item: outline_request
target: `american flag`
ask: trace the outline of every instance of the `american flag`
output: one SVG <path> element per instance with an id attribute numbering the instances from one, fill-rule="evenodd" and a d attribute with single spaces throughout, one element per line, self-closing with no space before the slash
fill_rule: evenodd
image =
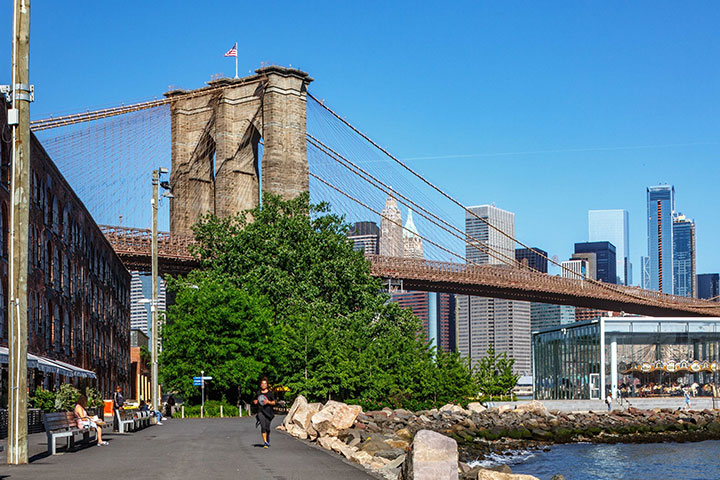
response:
<path id="1" fill-rule="evenodd" d="M 226 57 L 237 57 L 237 43 L 235 43 L 233 47 L 227 52 L 223 55 Z"/>

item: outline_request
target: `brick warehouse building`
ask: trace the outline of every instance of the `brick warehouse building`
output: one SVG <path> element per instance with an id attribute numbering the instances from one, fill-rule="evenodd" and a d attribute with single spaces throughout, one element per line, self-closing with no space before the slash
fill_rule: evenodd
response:
<path id="1" fill-rule="evenodd" d="M 28 352 L 40 358 L 28 364 L 29 384 L 31 390 L 38 386 L 52 388 L 64 383 L 76 382 L 86 375 L 80 368 L 94 372 L 97 378 L 89 381 L 107 397 L 117 383 L 126 391 L 129 387 L 130 310 L 129 305 L 130 275 L 81 201 L 59 171 L 34 135 L 31 136 L 31 181 L 30 204 L 28 300 Z M 9 188 L 11 153 L 7 123 L 7 104 L 0 99 L 0 125 L 2 129 L 0 183 L 0 218 L 1 224 L 0 287 L 0 345 L 6 348 L 8 344 L 8 274 Z M 7 397 L 7 360 L 0 355 L 0 368 L 2 372 L 2 404 Z"/>

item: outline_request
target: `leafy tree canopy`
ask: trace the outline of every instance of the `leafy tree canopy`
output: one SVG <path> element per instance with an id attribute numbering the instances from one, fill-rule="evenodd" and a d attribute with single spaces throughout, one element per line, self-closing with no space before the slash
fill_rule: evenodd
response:
<path id="1" fill-rule="evenodd" d="M 231 218 L 206 217 L 193 228 L 198 242 L 193 251 L 204 267 L 185 278 L 172 280 L 169 286 L 177 292 L 177 303 L 169 310 L 168 325 L 163 332 L 163 376 L 167 385 L 193 398 L 192 376 L 199 374 L 200 367 L 214 377 L 212 389 L 231 397 L 233 387 L 242 395 L 253 391 L 262 375 L 290 388 L 292 396 L 301 393 L 314 400 L 340 399 L 375 406 L 410 406 L 418 408 L 448 401 L 461 401 L 476 392 L 468 366 L 455 355 L 436 353 L 425 343 L 420 322 L 410 311 L 389 303 L 362 252 L 355 251 L 346 236 L 349 226 L 338 216 L 331 213 L 328 204 L 312 205 L 307 193 L 288 201 L 265 193 L 262 206 Z"/>

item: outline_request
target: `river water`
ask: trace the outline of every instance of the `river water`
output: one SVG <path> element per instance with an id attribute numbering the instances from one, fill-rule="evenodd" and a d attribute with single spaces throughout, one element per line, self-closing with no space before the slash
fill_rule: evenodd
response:
<path id="1" fill-rule="evenodd" d="M 686 443 L 636 444 L 573 444 L 553 446 L 549 452 L 521 452 L 503 463 L 509 463 L 514 473 L 522 473 L 534 475 L 542 480 L 549 480 L 555 474 L 562 473 L 567 480 L 720 480 L 720 440 Z"/>

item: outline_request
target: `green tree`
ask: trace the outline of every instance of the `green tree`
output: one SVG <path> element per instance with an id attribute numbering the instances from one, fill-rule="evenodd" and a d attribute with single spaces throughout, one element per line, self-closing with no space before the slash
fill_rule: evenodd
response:
<path id="1" fill-rule="evenodd" d="M 258 378 L 273 371 L 272 359 L 276 357 L 278 329 L 273 325 L 272 312 L 266 299 L 236 286 L 226 278 L 214 276 L 205 271 L 194 271 L 184 280 L 172 279 L 169 284 L 177 293 L 176 302 L 168 311 L 168 323 L 163 329 L 163 351 L 161 357 L 163 383 L 166 390 L 177 391 L 187 399 L 197 399 L 200 395 L 200 389 L 192 384 L 192 377 L 200 375 L 201 370 L 214 378 L 206 384 L 207 394 L 250 393 Z"/>
<path id="2" fill-rule="evenodd" d="M 246 381 L 243 392 L 251 392 L 262 374 L 290 388 L 292 396 L 300 393 L 317 400 L 335 399 L 360 402 L 366 405 L 425 406 L 473 392 L 472 378 L 467 367 L 455 356 L 435 355 L 423 339 L 421 322 L 410 312 L 388 302 L 389 296 L 381 292 L 381 282 L 370 275 L 370 266 L 362 252 L 356 252 L 346 236 L 349 226 L 325 204 L 312 205 L 306 193 L 291 200 L 265 194 L 262 206 L 231 218 L 206 217 L 194 227 L 197 243 L 192 249 L 204 269 L 192 273 L 184 280 L 172 280 L 169 286 L 177 291 L 178 304 L 171 308 L 164 333 L 163 376 L 168 387 L 184 392 L 191 391 L 191 375 L 197 375 L 200 365 L 218 364 L 207 360 L 207 344 L 219 342 L 220 337 L 236 335 L 240 325 L 227 329 L 217 327 L 210 343 L 205 338 L 208 323 L 215 324 L 220 309 L 225 317 L 232 317 L 234 309 L 219 293 L 231 289 L 256 299 L 267 298 L 265 307 L 272 312 L 261 323 L 250 328 L 242 351 L 225 349 L 220 357 L 227 363 L 239 355 L 252 359 L 249 365 L 243 365 L 245 373 L 231 382 L 213 383 L 219 390 Z M 207 300 L 208 285 L 221 284 Z"/>
<path id="3" fill-rule="evenodd" d="M 492 397 L 495 396 L 508 395 L 516 385 L 519 378 L 519 375 L 513 373 L 514 359 L 508 358 L 505 352 L 498 354 L 496 353 L 493 345 L 491 344 L 486 354 L 479 362 L 475 370 L 476 382 L 481 393 Z"/>

